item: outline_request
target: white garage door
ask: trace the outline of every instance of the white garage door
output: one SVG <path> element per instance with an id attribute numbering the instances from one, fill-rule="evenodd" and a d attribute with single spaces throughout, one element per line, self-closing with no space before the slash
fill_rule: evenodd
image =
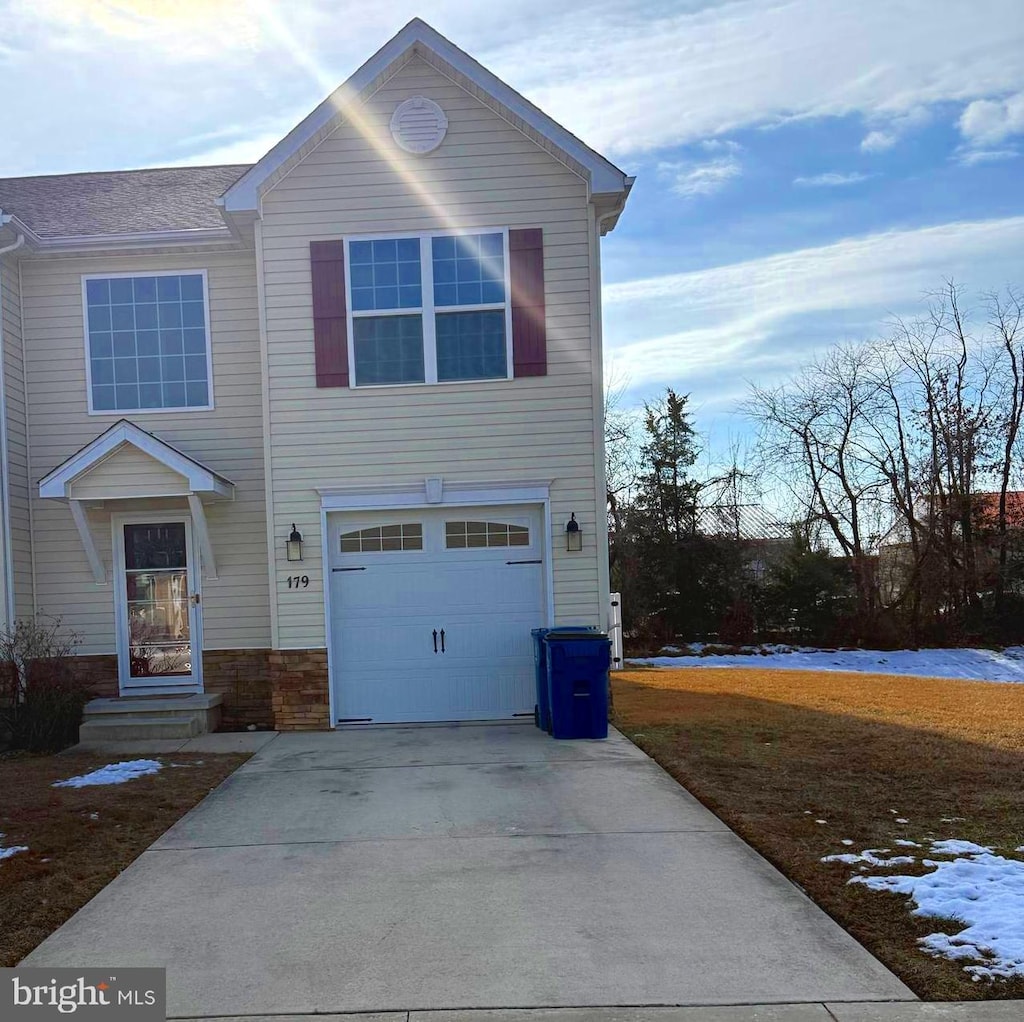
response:
<path id="1" fill-rule="evenodd" d="M 364 514 L 343 512 L 329 516 L 332 653 L 336 722 L 400 722 L 501 719 L 532 714 L 535 701 L 531 629 L 546 624 L 542 511 L 523 507 L 479 507 Z"/>

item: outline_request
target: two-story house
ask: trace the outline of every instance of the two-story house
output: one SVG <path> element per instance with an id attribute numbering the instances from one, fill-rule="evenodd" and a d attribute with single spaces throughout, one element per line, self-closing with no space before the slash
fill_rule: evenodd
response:
<path id="1" fill-rule="evenodd" d="M 613 228 L 630 191 L 631 179 L 418 19 L 410 23 L 254 166 L 226 166 L 77 174 L 0 180 L 0 297 L 2 301 L 2 613 L 6 623 L 46 613 L 80 636 L 78 669 L 104 697 L 220 694 L 228 722 L 324 728 L 340 723 L 497 719 L 533 713 L 531 627 L 566 623 L 605 624 L 608 583 L 603 477 L 600 238 Z"/>

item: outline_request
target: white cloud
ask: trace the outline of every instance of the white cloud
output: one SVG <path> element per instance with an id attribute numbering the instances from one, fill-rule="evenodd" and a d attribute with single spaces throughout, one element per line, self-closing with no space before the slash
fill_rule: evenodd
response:
<path id="1" fill-rule="evenodd" d="M 959 123 L 960 130 L 969 143 L 980 146 L 996 144 L 1011 136 L 1024 133 L 1024 91 L 1003 99 L 993 100 L 989 99 L 972 101 L 962 113 Z"/>
<path id="2" fill-rule="evenodd" d="M 968 149 L 956 153 L 956 161 L 966 166 L 974 166 L 980 164 L 1003 161 L 1016 158 L 1021 154 L 1017 150 L 1008 148 L 993 150 L 980 149 L 976 150 Z"/>
<path id="3" fill-rule="evenodd" d="M 870 145 L 882 142 L 890 121 L 942 102 L 963 102 L 1024 88 L 1024 62 L 1020 58 L 1024 29 L 1018 0 L 977 0 L 971 4 L 944 4 L 941 18 L 935 15 L 934 0 L 908 0 L 899 4 L 861 0 L 793 0 L 785 4 L 756 0 L 738 0 L 651 19 L 647 5 L 635 5 L 617 18 L 612 29 L 600 16 L 578 26 L 573 45 L 537 24 L 535 33 L 486 55 L 494 67 L 593 145 L 620 155 L 685 143 L 740 128 L 792 118 L 860 114 L 869 119 L 876 134 Z"/>
<path id="4" fill-rule="evenodd" d="M 862 182 L 869 179 L 871 175 L 858 172 L 843 173 L 835 172 L 828 172 L 809 177 L 799 176 L 793 180 L 795 185 L 810 187 L 842 187 Z"/>
<path id="5" fill-rule="evenodd" d="M 705 139 L 708 155 L 731 154 L 721 135 L 735 129 L 810 117 L 862 115 L 870 126 L 862 148 L 877 152 L 906 128 L 907 118 L 937 103 L 986 101 L 1024 91 L 1024 31 L 1019 0 L 984 0 L 946 5 L 938 18 L 932 0 L 787 0 L 688 1 L 659 7 L 642 0 L 583 0 L 573 5 L 553 5 L 547 0 L 497 0 L 483 7 L 472 0 L 433 0 L 426 15 L 438 28 L 598 149 L 620 158 Z M 3 47 L 19 54 L 18 88 L 7 91 L 2 112 L 7 156 L 40 170 L 136 164 L 175 155 L 175 140 L 256 115 L 262 125 L 318 103 L 327 83 L 339 83 L 422 6 L 420 0 L 371 5 L 342 0 L 157 0 L 8 0 L 3 17 Z M 132 104 L 122 102 L 126 82 L 131 82 Z"/>
<path id="6" fill-rule="evenodd" d="M 721 152 L 737 153 L 741 151 L 743 147 L 737 142 L 733 140 L 713 138 L 700 141 L 700 146 L 704 151 L 712 153 Z"/>
<path id="7" fill-rule="evenodd" d="M 160 166 L 208 166 L 222 164 L 232 164 L 255 163 L 273 147 L 294 125 L 282 125 L 282 130 L 270 131 L 255 137 L 241 138 L 234 141 L 206 147 L 197 147 L 188 155 L 168 161 L 161 162 Z"/>
<path id="8" fill-rule="evenodd" d="M 897 141 L 897 136 L 893 133 L 888 131 L 872 130 L 864 137 L 860 144 L 860 149 L 865 152 L 872 153 L 877 153 L 886 151 L 894 146 Z"/>
<path id="9" fill-rule="evenodd" d="M 740 176 L 742 172 L 741 164 L 733 155 L 702 162 L 692 162 L 684 161 L 658 163 L 657 171 L 660 177 L 670 182 L 671 191 L 686 198 L 703 197 L 711 195 L 721 190 L 732 180 Z"/>
<path id="10" fill-rule="evenodd" d="M 957 223 L 910 230 L 892 231 L 847 239 L 825 246 L 786 252 L 732 265 L 608 285 L 604 288 L 605 336 L 613 359 L 627 374 L 637 391 L 683 380 L 707 397 L 737 393 L 744 375 L 758 377 L 792 370 L 810 349 L 852 336 L 868 336 L 880 330 L 888 314 L 918 309 L 922 295 L 952 276 L 974 289 L 997 288 L 1011 280 L 1024 278 L 1024 217 Z"/>

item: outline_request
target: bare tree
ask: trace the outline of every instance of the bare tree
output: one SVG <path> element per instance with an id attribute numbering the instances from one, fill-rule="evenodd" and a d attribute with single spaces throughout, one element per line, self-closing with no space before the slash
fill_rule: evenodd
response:
<path id="1" fill-rule="evenodd" d="M 998 506 L 997 521 L 998 543 L 998 569 L 995 592 L 997 609 L 1000 614 L 1004 612 L 1009 546 L 1008 496 L 1015 460 L 1019 466 L 1024 459 L 1018 448 L 1024 416 L 1024 298 L 1019 291 L 1009 288 L 1004 295 L 993 293 L 988 295 L 989 324 L 997 339 L 1003 388 L 999 426 L 1004 435 L 998 463 L 996 467 L 998 478 Z"/>
<path id="2" fill-rule="evenodd" d="M 613 377 L 606 387 L 604 417 L 605 469 L 609 526 L 613 532 L 621 532 L 623 523 L 623 509 L 630 504 L 634 496 L 641 470 L 640 437 L 641 423 L 637 413 L 624 407 L 624 398 L 628 383 L 623 379 Z"/>

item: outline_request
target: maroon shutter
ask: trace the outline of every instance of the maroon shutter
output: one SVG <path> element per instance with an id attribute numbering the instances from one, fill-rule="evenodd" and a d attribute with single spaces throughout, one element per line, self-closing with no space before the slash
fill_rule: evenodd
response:
<path id="1" fill-rule="evenodd" d="M 509 230 L 509 241 L 514 377 L 542 376 L 547 374 L 547 352 L 543 245 L 543 231 L 539 228 Z"/>
<path id="2" fill-rule="evenodd" d="M 343 241 L 319 241 L 310 243 L 316 379 L 317 387 L 349 387 L 349 378 L 344 246 Z"/>

